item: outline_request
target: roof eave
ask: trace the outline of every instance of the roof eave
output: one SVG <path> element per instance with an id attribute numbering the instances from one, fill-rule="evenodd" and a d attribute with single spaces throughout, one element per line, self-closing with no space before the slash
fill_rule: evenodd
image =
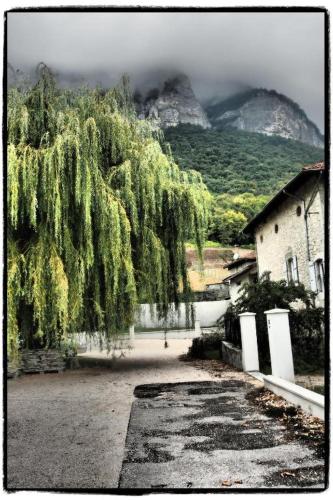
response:
<path id="1" fill-rule="evenodd" d="M 321 175 L 325 168 L 321 169 L 313 169 L 305 168 L 294 177 L 281 189 L 278 192 L 264 207 L 261 212 L 251 219 L 241 232 L 241 234 L 253 234 L 254 230 L 260 223 L 271 211 L 271 210 L 281 202 L 280 197 L 287 198 L 287 196 L 284 192 L 296 186 L 300 179 L 311 174 L 315 174 L 319 172 Z"/>
<path id="2" fill-rule="evenodd" d="M 248 272 L 257 267 L 257 263 L 255 262 L 250 263 L 252 264 L 247 264 L 249 265 L 236 273 L 232 274 L 224 279 L 223 282 L 224 283 L 228 281 L 231 281 L 236 278 Z"/>

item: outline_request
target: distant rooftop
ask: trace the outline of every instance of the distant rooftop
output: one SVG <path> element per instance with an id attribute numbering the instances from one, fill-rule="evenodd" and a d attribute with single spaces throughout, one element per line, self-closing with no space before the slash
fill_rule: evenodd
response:
<path id="1" fill-rule="evenodd" d="M 305 166 L 304 166 L 302 170 L 305 171 L 324 171 L 325 169 L 325 163 L 322 161 L 317 163 Z"/>
<path id="2" fill-rule="evenodd" d="M 246 254 L 224 265 L 223 267 L 229 270 L 239 266 L 240 265 L 249 262 L 255 261 L 256 259 L 256 255 L 255 251 L 251 251 Z"/>
<path id="3" fill-rule="evenodd" d="M 226 283 L 233 280 L 246 273 L 251 271 L 252 270 L 256 270 L 256 266 L 257 266 L 256 262 L 251 262 L 242 269 L 233 274 L 232 274 L 224 279 L 222 283 Z"/>

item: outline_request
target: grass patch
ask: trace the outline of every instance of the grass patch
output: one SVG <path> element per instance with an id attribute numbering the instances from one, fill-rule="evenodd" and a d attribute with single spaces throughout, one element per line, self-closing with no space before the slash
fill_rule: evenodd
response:
<path id="1" fill-rule="evenodd" d="M 206 248 L 224 248 L 225 246 L 218 242 L 210 240 L 206 240 L 203 247 Z M 196 244 L 193 240 L 189 240 L 191 241 L 186 242 L 185 246 L 189 249 L 195 249 L 197 248 Z"/>

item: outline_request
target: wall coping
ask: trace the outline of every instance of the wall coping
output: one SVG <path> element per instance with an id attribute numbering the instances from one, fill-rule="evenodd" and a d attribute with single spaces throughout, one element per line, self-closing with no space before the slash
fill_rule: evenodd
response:
<path id="1" fill-rule="evenodd" d="M 278 387 L 287 391 L 291 392 L 291 393 L 307 400 L 312 403 L 316 404 L 322 408 L 324 408 L 324 402 L 325 400 L 324 396 L 316 393 L 315 392 L 283 379 L 270 375 L 264 375 L 264 379 Z"/>
<path id="2" fill-rule="evenodd" d="M 236 351 L 237 352 L 241 353 L 242 351 L 241 349 L 230 342 L 223 340 L 222 339 L 222 344 L 226 345 L 226 346 L 232 350 Z"/>
<path id="3" fill-rule="evenodd" d="M 273 308 L 275 309 L 267 310 L 269 311 L 264 311 L 265 314 L 277 314 L 288 313 L 291 311 L 287 309 Z"/>
<path id="4" fill-rule="evenodd" d="M 325 398 L 321 395 L 280 378 L 272 376 L 264 376 L 264 386 L 271 391 L 297 407 L 301 407 L 304 412 L 314 416 L 323 420 L 325 420 L 325 403 L 324 405 Z"/>

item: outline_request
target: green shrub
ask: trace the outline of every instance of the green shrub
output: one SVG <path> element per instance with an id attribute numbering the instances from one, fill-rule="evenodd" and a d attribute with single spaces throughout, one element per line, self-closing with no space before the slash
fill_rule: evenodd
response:
<path id="1" fill-rule="evenodd" d="M 193 358 L 202 359 L 212 358 L 220 357 L 221 342 L 223 338 L 223 332 L 219 331 L 207 334 L 204 334 L 200 337 L 194 338 L 191 346 L 189 349 L 189 356 Z"/>

